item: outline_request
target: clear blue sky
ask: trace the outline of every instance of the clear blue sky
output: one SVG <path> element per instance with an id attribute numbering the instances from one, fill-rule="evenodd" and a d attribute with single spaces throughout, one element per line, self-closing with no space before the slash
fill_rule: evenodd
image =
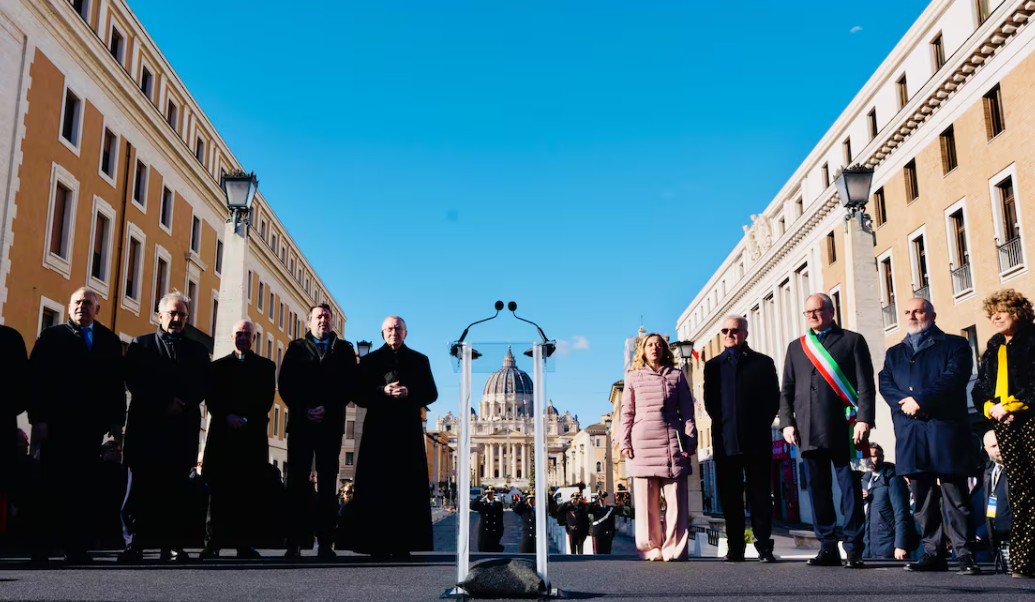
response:
<path id="1" fill-rule="evenodd" d="M 231 0 L 166 2 L 131 0 L 132 8 L 245 168 L 258 173 L 260 189 L 349 316 L 345 338 L 380 341 L 379 324 L 387 313 L 401 314 L 409 325 L 408 345 L 430 355 L 441 395 L 431 417 L 457 407 L 458 383 L 446 351 L 468 322 L 491 314 L 494 300 L 518 301 L 520 314 L 536 321 L 565 347 L 547 381 L 548 396 L 588 425 L 608 410 L 609 385 L 622 377 L 622 344 L 643 323 L 649 331 L 674 333 L 676 319 L 737 241 L 750 215 L 763 209 L 927 4 L 919 0 L 819 1 L 753 4 L 693 1 L 402 1 L 280 2 Z M 530 342 L 536 333 L 508 315 L 472 332 L 473 340 Z M 530 363 L 518 354 L 520 367 L 531 373 Z"/>

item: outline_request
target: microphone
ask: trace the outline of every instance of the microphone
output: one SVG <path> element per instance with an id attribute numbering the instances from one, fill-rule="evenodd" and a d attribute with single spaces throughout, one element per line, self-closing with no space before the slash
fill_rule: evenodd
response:
<path id="1" fill-rule="evenodd" d="M 450 351 L 450 355 L 460 360 L 460 346 L 464 341 L 469 332 L 470 328 L 475 325 L 495 319 L 498 315 L 500 311 L 504 308 L 504 304 L 501 300 L 497 300 L 494 305 L 496 311 L 495 314 L 487 318 L 475 321 L 471 323 L 465 328 L 457 341 L 451 345 Z"/>
<path id="2" fill-rule="evenodd" d="M 508 310 L 511 311 L 514 317 L 519 320 L 532 325 L 536 328 L 544 344 L 545 353 L 546 357 L 550 357 L 556 349 L 556 345 L 548 339 L 543 330 L 538 324 L 530 320 L 521 317 L 516 314 L 517 304 L 515 301 L 510 301 L 507 306 Z M 532 357 L 531 349 L 523 353 L 524 355 Z"/>

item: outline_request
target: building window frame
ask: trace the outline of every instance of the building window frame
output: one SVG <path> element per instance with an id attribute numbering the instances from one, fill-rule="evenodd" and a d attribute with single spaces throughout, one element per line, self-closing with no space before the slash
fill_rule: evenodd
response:
<path id="1" fill-rule="evenodd" d="M 76 218 L 80 188 L 80 183 L 70 172 L 55 161 L 52 165 L 48 203 L 48 210 L 43 249 L 43 266 L 59 273 L 67 279 L 71 278 L 71 268 L 73 259 Z M 64 253 L 52 253 L 55 223 L 55 219 L 60 219 L 62 223 L 60 235 L 61 240 L 59 244 Z M 60 216 L 56 215 L 57 211 L 57 196 L 59 187 L 65 191 L 63 210 Z"/>
<path id="2" fill-rule="evenodd" d="M 116 214 L 114 208 L 100 197 L 95 195 L 93 199 L 93 205 L 91 213 L 90 248 L 87 265 L 88 286 L 104 299 L 108 298 L 111 281 L 111 267 L 113 254 L 116 222 Z M 94 258 L 98 251 L 97 230 L 98 216 L 102 216 L 108 220 L 107 227 L 107 232 L 102 235 L 100 254 L 100 276 L 94 275 Z"/>
<path id="3" fill-rule="evenodd" d="M 983 107 L 985 122 L 987 139 L 990 141 L 997 137 L 1006 129 L 1005 118 L 1005 111 L 1002 96 L 1001 84 L 997 83 L 989 91 L 984 94 L 982 103 Z"/>
<path id="4" fill-rule="evenodd" d="M 926 235 L 926 226 L 924 225 L 910 233 L 907 238 L 909 254 L 912 297 L 919 297 L 927 288 L 927 299 L 931 300 L 930 291 L 931 284 L 928 239 Z"/>
<path id="5" fill-rule="evenodd" d="M 90 26 L 90 19 L 92 4 L 92 0 L 69 0 L 69 3 L 82 20 Z"/>
<path id="6" fill-rule="evenodd" d="M 831 265 L 837 262 L 836 238 L 835 230 L 831 230 L 825 237 L 825 246 L 827 265 Z"/>
<path id="7" fill-rule="evenodd" d="M 155 75 L 149 66 L 148 62 L 142 58 L 140 62 L 141 64 L 139 72 L 138 84 L 141 91 L 150 102 L 154 104 Z"/>
<path id="8" fill-rule="evenodd" d="M 178 134 L 179 132 L 179 120 L 180 116 L 179 105 L 173 98 L 170 97 L 166 99 L 165 122 Z"/>
<path id="9" fill-rule="evenodd" d="M 871 141 L 877 137 L 879 133 L 879 128 L 877 118 L 876 107 L 873 107 L 867 114 L 867 125 Z"/>
<path id="10" fill-rule="evenodd" d="M 877 228 L 881 227 L 887 220 L 886 196 L 883 185 L 875 190 L 873 194 L 874 214 L 874 223 Z"/>
<path id="11" fill-rule="evenodd" d="M 224 243 L 222 239 L 217 237 L 217 239 L 215 247 L 214 268 L 214 274 L 221 277 L 223 263 Z"/>
<path id="12" fill-rule="evenodd" d="M 156 244 L 155 249 L 155 256 L 153 260 L 153 265 L 151 293 L 152 302 L 151 305 L 151 322 L 158 323 L 158 304 L 161 298 L 171 290 L 170 284 L 171 280 L 172 259 L 169 251 L 162 246 Z M 163 262 L 165 266 L 164 276 L 159 269 L 159 262 Z"/>
<path id="13" fill-rule="evenodd" d="M 101 178 L 113 187 L 117 186 L 116 185 L 115 177 L 118 172 L 119 158 L 119 150 L 121 146 L 121 136 L 116 132 L 105 122 L 106 123 L 102 123 L 101 133 L 102 131 L 98 165 L 98 173 Z M 109 139 L 112 145 L 108 148 Z"/>
<path id="14" fill-rule="evenodd" d="M 113 22 L 109 28 L 108 47 L 109 54 L 117 61 L 119 65 L 124 67 L 125 63 L 127 40 L 126 35 L 121 31 L 117 25 Z"/>
<path id="15" fill-rule="evenodd" d="M 954 129 L 954 125 L 950 124 L 939 136 L 939 143 L 941 154 L 943 175 L 947 175 L 958 167 L 958 157 Z"/>
<path id="16" fill-rule="evenodd" d="M 970 251 L 973 247 L 970 240 L 970 223 L 967 209 L 966 196 L 944 209 L 944 216 L 947 240 L 947 246 L 950 274 L 950 284 L 952 288 L 954 301 L 958 303 L 976 295 L 973 283 L 972 267 L 970 261 Z M 962 231 L 960 233 L 956 218 L 957 213 L 962 221 Z"/>
<path id="17" fill-rule="evenodd" d="M 147 237 L 146 233 L 132 222 L 127 221 L 125 234 L 126 250 L 119 289 L 120 306 L 139 317 L 143 292 L 142 280 L 144 264 L 146 259 L 146 249 Z M 133 242 L 137 244 L 139 250 L 136 265 L 131 265 Z M 127 290 L 130 286 L 130 269 L 134 272 L 132 276 L 133 291 Z"/>
<path id="18" fill-rule="evenodd" d="M 994 235 L 999 263 L 1000 280 L 1004 281 L 1026 271 L 1025 244 L 1023 230 L 1023 200 L 1021 196 L 1016 164 L 1012 164 L 989 179 L 988 184 Z M 1007 219 L 1013 221 L 1014 232 L 1008 232 Z M 1005 187 L 1007 182 L 1010 188 L 1009 203 Z M 1004 265 L 1003 260 L 1006 256 L 1010 260 Z"/>
<path id="19" fill-rule="evenodd" d="M 918 173 L 915 157 L 903 165 L 903 171 L 904 185 L 907 204 L 914 202 L 920 197 L 920 189 L 918 179 Z"/>
<path id="20" fill-rule="evenodd" d="M 147 209 L 147 196 L 150 167 L 138 157 L 134 168 L 132 202 L 145 214 Z"/>
<path id="21" fill-rule="evenodd" d="M 193 214 L 191 222 L 191 227 L 189 245 L 191 254 L 195 257 L 199 257 L 201 252 L 202 226 L 202 220 L 197 214 Z"/>
<path id="22" fill-rule="evenodd" d="M 48 310 L 52 312 L 56 315 L 55 321 L 47 326 L 59 324 L 65 321 L 66 311 L 66 306 L 60 302 L 41 295 L 37 321 L 37 336 L 43 331 L 43 320 L 44 316 Z"/>
<path id="23" fill-rule="evenodd" d="M 901 110 L 908 104 L 909 100 L 908 82 L 906 74 L 902 73 L 895 83 L 895 89 L 898 105 L 898 109 Z"/>
<path id="24" fill-rule="evenodd" d="M 935 73 L 941 69 L 941 67 L 945 65 L 946 60 L 944 44 L 944 39 L 941 31 L 939 31 L 931 40 L 930 44 L 933 69 Z"/>
<path id="25" fill-rule="evenodd" d="M 79 157 L 83 134 L 83 125 L 86 101 L 84 95 L 78 92 L 75 87 L 66 84 L 63 88 L 62 100 L 58 132 L 58 140 L 77 157 Z M 70 108 L 69 104 L 70 101 L 75 102 Z"/>
<path id="26" fill-rule="evenodd" d="M 174 208 L 175 206 L 175 191 L 167 186 L 163 185 L 162 196 L 160 201 L 159 214 L 159 227 L 168 234 L 172 234 Z"/>
<path id="27" fill-rule="evenodd" d="M 203 165 L 205 164 L 207 148 L 206 140 L 201 136 L 199 134 L 196 138 L 194 153 L 196 159 Z"/>
<path id="28" fill-rule="evenodd" d="M 897 310 L 894 263 L 893 250 L 889 249 L 877 256 L 877 261 L 879 292 L 884 321 L 884 331 L 889 332 L 899 328 L 899 318 Z"/>

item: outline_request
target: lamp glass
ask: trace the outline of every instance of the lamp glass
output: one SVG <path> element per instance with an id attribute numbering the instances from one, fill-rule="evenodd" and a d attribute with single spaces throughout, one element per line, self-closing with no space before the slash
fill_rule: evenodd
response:
<path id="1" fill-rule="evenodd" d="M 843 206 L 850 208 L 863 208 L 867 204 L 874 171 L 870 169 L 845 169 L 837 179 L 835 183 Z"/>
<path id="2" fill-rule="evenodd" d="M 222 186 L 226 195 L 227 206 L 232 209 L 246 209 L 250 210 L 257 188 L 257 180 L 254 175 L 237 177 L 231 176 L 225 176 L 222 181 Z"/>

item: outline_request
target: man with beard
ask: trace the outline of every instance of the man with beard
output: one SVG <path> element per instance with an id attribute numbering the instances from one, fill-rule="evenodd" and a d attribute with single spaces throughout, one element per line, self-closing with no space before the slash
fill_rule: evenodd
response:
<path id="1" fill-rule="evenodd" d="M 242 319 L 233 329 L 235 350 L 228 355 L 213 362 L 211 391 L 205 403 L 211 415 L 203 464 L 210 495 L 208 539 L 202 557 L 218 557 L 221 545 L 230 544 L 237 548 L 237 558 L 260 558 L 254 546 L 259 532 L 259 519 L 256 515 L 257 504 L 254 499 L 254 489 L 261 482 L 268 463 L 268 442 L 267 435 L 268 413 L 273 404 L 276 384 L 275 363 L 251 351 L 255 336 L 252 322 Z"/>
<path id="2" fill-rule="evenodd" d="M 433 549 L 428 469 L 422 422 L 422 409 L 434 402 L 438 394 L 428 358 L 404 345 L 407 332 L 405 321 L 397 316 L 389 316 L 383 322 L 381 332 L 386 344 L 362 358 L 362 389 L 356 401 L 367 409 L 357 465 L 354 501 L 357 525 L 355 551 L 381 557 L 407 558 L 412 551 L 429 551 Z"/>
<path id="3" fill-rule="evenodd" d="M 33 442 L 38 443 L 45 490 L 45 513 L 49 515 L 44 524 L 56 528 L 67 561 L 73 563 L 88 562 L 87 546 L 90 540 L 89 503 L 67 503 L 67 491 L 89 492 L 91 477 L 96 466 L 101 444 L 106 433 L 121 443 L 126 411 L 126 402 L 121 341 L 115 334 L 94 320 L 101 304 L 95 292 L 81 287 L 72 294 L 68 305 L 69 321 L 42 330 L 30 356 L 30 368 L 36 388 L 28 415 L 33 426 Z M 36 537 L 33 555 L 36 560 L 46 560 L 52 541 L 48 528 Z"/>
<path id="4" fill-rule="evenodd" d="M 285 558 L 300 558 L 301 544 L 311 535 L 309 502 L 313 491 L 309 479 L 314 462 L 317 476 L 317 499 L 314 519 L 318 545 L 318 558 L 328 560 L 336 557 L 333 547 L 337 517 L 336 484 L 338 480 L 338 463 L 345 426 L 344 417 L 346 404 L 353 399 L 356 388 L 358 369 L 356 356 L 350 343 L 338 337 L 332 330 L 333 315 L 328 303 L 311 307 L 308 333 L 290 343 L 282 361 L 279 383 L 280 393 L 290 412 L 287 430 L 287 484 L 289 533 Z"/>
<path id="5" fill-rule="evenodd" d="M 164 295 L 159 303 L 159 329 L 154 333 L 138 336 L 130 343 L 126 357 L 126 383 L 131 395 L 127 421 L 124 462 L 130 468 L 130 485 L 126 502 L 127 530 L 127 547 L 119 556 L 120 562 L 137 562 L 141 560 L 145 542 L 151 542 L 160 549 L 160 560 L 185 562 L 190 558 L 184 550 L 192 512 L 190 472 L 197 462 L 200 433 L 200 406 L 207 393 L 210 364 L 208 352 L 202 344 L 184 337 L 190 301 L 178 291 Z"/>
<path id="6" fill-rule="evenodd" d="M 947 571 L 947 551 L 945 541 L 950 540 L 955 551 L 961 575 L 978 575 L 981 571 L 975 560 L 970 546 L 974 533 L 969 519 L 972 511 L 967 480 L 968 474 L 975 464 L 975 449 L 970 434 L 966 388 L 972 373 L 973 362 L 970 347 L 965 338 L 945 333 L 935 325 L 936 315 L 933 305 L 927 299 L 915 298 L 906 302 L 904 312 L 908 334 L 903 341 L 889 349 L 879 376 L 880 392 L 891 408 L 896 438 L 897 473 L 907 478 L 916 506 L 915 516 L 921 531 L 923 554 L 920 560 L 906 565 L 908 571 Z"/>

